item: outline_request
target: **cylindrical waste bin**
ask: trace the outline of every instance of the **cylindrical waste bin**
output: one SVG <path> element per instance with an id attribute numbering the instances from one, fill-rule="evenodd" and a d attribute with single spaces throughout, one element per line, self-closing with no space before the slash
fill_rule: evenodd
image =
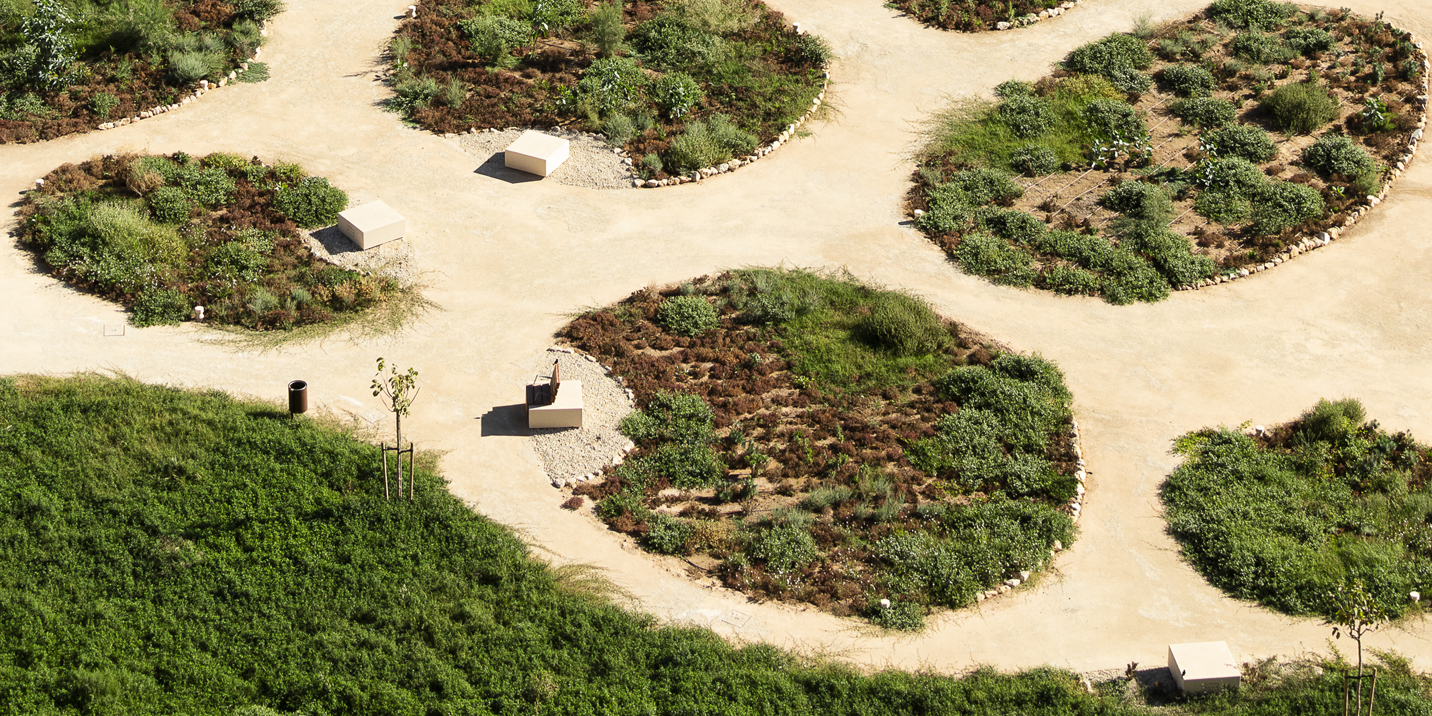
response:
<path id="1" fill-rule="evenodd" d="M 295 380 L 288 383 L 289 395 L 289 409 L 292 414 L 301 414 L 306 412 L 308 408 L 307 383 L 302 380 Z"/>

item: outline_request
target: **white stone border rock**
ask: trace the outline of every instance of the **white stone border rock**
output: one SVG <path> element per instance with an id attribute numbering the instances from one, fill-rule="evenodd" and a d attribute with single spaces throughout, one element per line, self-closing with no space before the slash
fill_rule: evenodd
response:
<path id="1" fill-rule="evenodd" d="M 1394 183 L 1411 163 L 1418 149 L 1427 121 L 1427 111 L 1429 82 L 1428 73 L 1432 71 L 1432 63 L 1424 51 L 1423 68 L 1423 85 L 1424 93 L 1415 99 L 1420 106 L 1422 114 L 1405 150 L 1394 166 L 1389 169 L 1381 190 L 1376 196 L 1368 195 L 1362 201 L 1362 205 L 1353 210 L 1340 226 L 1334 226 L 1304 237 L 1268 262 L 1252 267 L 1229 271 L 1193 284 L 1175 287 L 1179 291 L 1198 290 L 1230 282 L 1272 269 L 1304 253 L 1326 246 L 1340 237 L 1344 229 L 1351 228 L 1361 218 L 1385 199 Z M 1422 41 L 1414 41 L 1414 46 L 1420 51 L 1424 48 Z"/>
<path id="2" fill-rule="evenodd" d="M 1043 20 L 1059 16 L 1072 9 L 1079 4 L 1082 0 L 1069 0 L 1053 8 L 1044 10 L 1037 14 L 1031 13 L 1008 22 L 1004 21 L 995 23 L 993 30 L 1002 31 L 1028 26 Z"/>
<path id="3" fill-rule="evenodd" d="M 1085 483 L 1087 475 L 1077 420 L 1071 420 L 1070 437 L 1076 459 L 1076 467 L 1074 475 L 1077 479 L 1076 494 L 1066 506 L 1076 526 L 1082 511 L 1082 503 L 1086 492 Z M 1026 569 L 1009 575 L 999 586 L 982 592 L 976 595 L 976 604 L 1009 592 L 1030 580 L 1031 572 Z M 1056 539 L 1049 554 L 1051 562 L 1058 553 L 1063 551 L 1064 546 Z"/>
<path id="4" fill-rule="evenodd" d="M 198 99 L 212 90 L 226 86 L 229 82 L 237 80 L 238 75 L 242 74 L 248 70 L 249 62 L 256 61 L 260 55 L 262 47 L 255 47 L 253 57 L 246 61 L 240 63 L 238 69 L 231 71 L 215 85 L 211 85 L 207 80 L 201 80 L 198 85 L 191 94 L 185 96 L 177 102 L 172 104 L 156 106 L 148 110 L 139 112 L 131 116 L 97 125 L 96 129 L 107 130 L 123 126 L 175 110 Z M 260 37 L 267 37 L 268 33 L 266 21 L 261 24 Z"/>

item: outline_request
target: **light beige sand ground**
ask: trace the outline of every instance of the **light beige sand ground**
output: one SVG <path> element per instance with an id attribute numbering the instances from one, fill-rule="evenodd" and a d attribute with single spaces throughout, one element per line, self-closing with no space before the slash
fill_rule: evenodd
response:
<path id="1" fill-rule="evenodd" d="M 775 0 L 774 4 L 806 28 L 832 39 L 840 56 L 831 95 L 841 115 L 767 160 L 712 182 L 654 191 L 598 192 L 543 182 L 512 184 L 474 173 L 479 161 L 440 137 L 404 128 L 375 105 L 387 92 L 372 79 L 377 53 L 407 2 L 291 0 L 264 55 L 274 79 L 220 90 L 188 108 L 128 127 L 36 145 L 0 147 L 0 195 L 11 197 L 59 163 L 122 149 L 203 153 L 222 150 L 297 161 L 349 190 L 355 204 L 379 198 L 406 214 L 418 260 L 431 271 L 429 296 L 444 308 L 397 338 L 357 345 L 340 341 L 265 354 L 236 352 L 194 328 L 127 329 L 125 336 L 105 337 L 104 327 L 126 322 L 114 306 L 57 285 L 7 242 L 0 250 L 0 293 L 6 302 L 0 372 L 122 371 L 140 379 L 281 398 L 288 379 L 307 379 L 318 405 L 376 419 L 382 412 L 366 390 L 376 356 L 419 368 L 425 388 L 407 427 L 424 448 L 443 450 L 452 488 L 489 516 L 522 530 L 558 560 L 596 563 L 659 617 L 710 625 L 722 634 L 841 654 L 860 664 L 957 670 L 979 662 L 1014 668 L 1048 663 L 1082 669 L 1162 663 L 1167 643 L 1226 639 L 1240 659 L 1324 649 L 1328 629 L 1224 598 L 1181 562 L 1160 518 L 1156 491 L 1175 461 L 1166 453 L 1171 437 L 1206 424 L 1286 421 L 1321 396 L 1358 395 L 1381 424 L 1432 440 L 1432 229 L 1432 163 L 1417 160 L 1387 202 L 1345 239 L 1265 275 L 1211 291 L 1176 294 L 1163 304 L 1126 307 L 1001 288 L 959 274 L 928 241 L 899 221 L 914 125 L 951 94 L 984 92 L 1010 75 L 1032 80 L 1075 45 L 1128 26 L 1139 11 L 1170 19 L 1196 10 L 1203 0 L 1095 0 L 1061 19 L 1018 32 L 963 35 L 928 30 L 881 7 L 880 0 Z M 591 520 L 562 510 L 525 440 L 510 433 L 526 370 L 569 311 L 618 299 L 634 289 L 736 266 L 779 263 L 818 267 L 846 266 L 858 276 L 924 293 L 945 313 L 1060 364 L 1069 377 L 1093 475 L 1079 542 L 1056 561 L 1057 576 L 985 608 L 941 617 L 918 638 L 874 638 L 851 622 L 788 606 L 748 603 L 739 594 L 697 586 L 668 564 L 635 552 Z M 1420 0 L 1354 0 L 1358 12 L 1379 12 L 1421 36 L 1432 32 Z M 1432 667 L 1428 629 L 1417 625 L 1373 638 Z"/>

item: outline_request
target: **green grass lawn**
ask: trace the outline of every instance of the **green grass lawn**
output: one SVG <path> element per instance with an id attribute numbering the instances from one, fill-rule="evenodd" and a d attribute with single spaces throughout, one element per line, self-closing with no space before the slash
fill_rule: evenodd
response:
<path id="1" fill-rule="evenodd" d="M 867 676 L 761 644 L 734 649 L 705 629 L 671 627 L 611 605 L 589 581 L 543 565 L 508 531 L 465 508 L 430 469 L 419 470 L 417 501 L 382 500 L 377 451 L 332 427 L 290 418 L 276 406 L 93 376 L 66 379 L 21 377 L 0 382 L 0 714 L 426 715 L 431 714 L 1122 714 L 1145 712 L 1120 681 L 1086 694 L 1073 674 L 1048 668 L 1003 676 L 986 668 L 959 679 L 890 671 Z M 1178 708 L 1205 713 L 1331 713 L 1340 676 L 1275 681 L 1222 700 L 1179 701 Z M 1428 713 L 1424 678 L 1393 670 L 1379 682 L 1379 713 Z"/>

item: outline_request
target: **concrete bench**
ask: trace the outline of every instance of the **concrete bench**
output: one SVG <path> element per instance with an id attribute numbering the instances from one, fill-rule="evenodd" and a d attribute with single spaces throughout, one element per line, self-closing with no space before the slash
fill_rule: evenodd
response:
<path id="1" fill-rule="evenodd" d="M 581 380 L 562 381 L 560 362 L 554 361 L 552 376 L 547 384 L 538 383 L 530 384 L 526 387 L 526 406 L 529 429 L 544 428 L 580 428 L 583 424 L 584 397 Z"/>
<path id="2" fill-rule="evenodd" d="M 338 225 L 343 234 L 364 250 L 401 238 L 406 234 L 406 221 L 404 217 L 380 200 L 340 212 L 338 216 Z"/>
<path id="3" fill-rule="evenodd" d="M 505 150 L 505 167 L 545 177 L 549 175 L 569 158 L 569 144 L 567 140 L 534 131 L 527 130 Z"/>
<path id="4" fill-rule="evenodd" d="M 1188 694 L 1208 693 L 1226 688 L 1238 688 L 1241 682 L 1241 672 L 1225 641 L 1169 645 L 1168 667 L 1179 688 Z"/>

